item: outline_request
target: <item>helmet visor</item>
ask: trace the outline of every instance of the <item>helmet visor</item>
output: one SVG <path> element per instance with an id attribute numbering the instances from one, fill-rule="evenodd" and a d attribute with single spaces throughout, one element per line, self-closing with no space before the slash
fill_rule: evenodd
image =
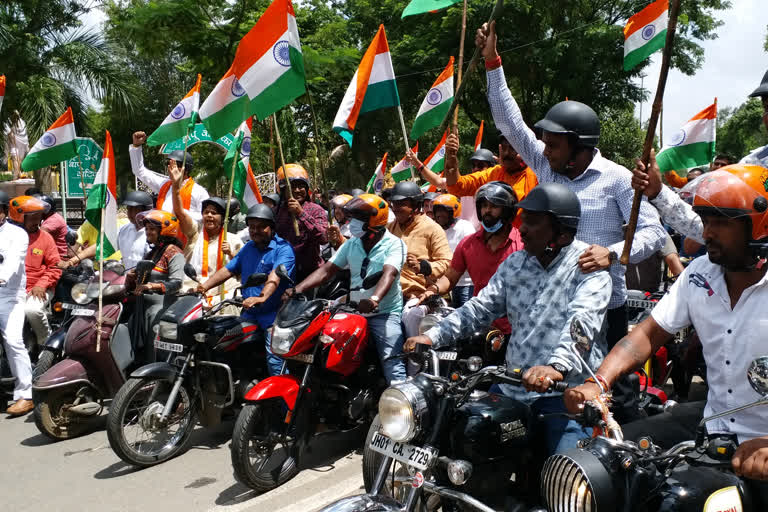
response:
<path id="1" fill-rule="evenodd" d="M 733 218 L 740 218 L 750 216 L 761 217 L 765 211 L 768 203 L 765 197 L 761 195 L 740 178 L 730 172 L 718 170 L 703 175 L 684 187 L 683 192 L 691 194 L 693 207 L 698 214 L 713 214 Z"/>

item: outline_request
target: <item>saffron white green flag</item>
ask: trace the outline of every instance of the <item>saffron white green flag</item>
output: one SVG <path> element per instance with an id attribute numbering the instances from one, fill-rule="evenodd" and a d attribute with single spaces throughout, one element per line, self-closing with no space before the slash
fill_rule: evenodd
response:
<path id="1" fill-rule="evenodd" d="M 240 147 L 240 156 L 235 173 L 235 178 L 233 182 L 233 193 L 241 202 L 244 206 L 243 211 L 246 211 L 253 206 L 262 202 L 261 194 L 250 164 L 252 118 L 250 117 L 243 123 L 242 123 L 236 134 L 236 141 L 242 132 L 243 138 Z M 228 164 L 231 166 L 231 159 Z"/>
<path id="2" fill-rule="evenodd" d="M 440 173 L 444 171 L 445 163 L 445 157 L 446 149 L 445 147 L 447 138 L 448 130 L 446 130 L 440 142 L 432 153 L 424 162 L 425 167 L 436 173 Z"/>
<path id="3" fill-rule="evenodd" d="M 482 147 L 482 143 L 484 128 L 484 120 L 481 120 L 481 123 L 475 139 L 475 151 L 479 151 Z"/>
<path id="4" fill-rule="evenodd" d="M 393 168 L 392 168 L 390 172 L 393 179 L 396 183 L 402 181 L 404 181 L 413 177 L 413 167 L 404 156 Z M 416 145 L 412 150 L 415 154 L 418 154 L 418 141 Z"/>
<path id="5" fill-rule="evenodd" d="M 655 52 L 665 46 L 667 33 L 669 0 L 657 0 L 630 18 L 624 29 L 625 42 L 624 47 L 624 70 L 629 71 L 642 62 Z"/>
<path id="6" fill-rule="evenodd" d="M 678 131 L 673 136 L 657 155 L 656 160 L 661 171 L 678 170 L 709 164 L 715 156 L 717 109 L 717 101 L 694 116 Z"/>
<path id="7" fill-rule="evenodd" d="M 448 65 L 438 77 L 428 92 L 422 103 L 415 120 L 410 135 L 410 139 L 417 139 L 427 131 L 440 125 L 446 116 L 451 106 L 454 95 L 454 82 L 453 77 L 454 59 L 451 55 Z"/>
<path id="8" fill-rule="evenodd" d="M 107 130 L 103 156 L 100 167 L 97 173 L 92 187 L 88 194 L 85 217 L 99 232 L 103 226 L 104 234 L 103 239 L 105 244 L 101 245 L 101 236 L 97 242 L 96 260 L 109 258 L 117 249 L 117 210 L 116 187 L 116 176 L 113 146 L 110 134 Z"/>
<path id="9" fill-rule="evenodd" d="M 182 138 L 188 134 L 194 127 L 198 115 L 200 94 L 201 75 L 199 73 L 195 85 L 176 106 L 157 129 L 149 136 L 146 142 L 148 146 L 154 146 L 168 143 Z"/>
<path id="10" fill-rule="evenodd" d="M 75 126 L 71 107 L 68 107 L 65 113 L 57 119 L 35 144 L 22 162 L 22 169 L 26 172 L 57 164 L 76 156 L 77 152 Z"/>
<path id="11" fill-rule="evenodd" d="M 5 75 L 0 75 L 0 109 L 1 109 L 5 93 L 6 83 L 6 79 Z"/>
<path id="12" fill-rule="evenodd" d="M 387 153 L 385 153 L 382 159 L 377 166 L 373 175 L 369 181 L 366 187 L 366 192 L 371 192 L 375 194 L 379 194 L 383 188 L 385 180 L 385 174 L 387 157 Z"/>

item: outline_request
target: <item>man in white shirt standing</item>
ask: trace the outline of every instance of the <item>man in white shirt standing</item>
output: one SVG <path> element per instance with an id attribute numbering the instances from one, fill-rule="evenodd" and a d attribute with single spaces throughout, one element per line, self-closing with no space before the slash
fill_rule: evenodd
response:
<path id="1" fill-rule="evenodd" d="M 26 284 L 25 259 L 28 245 L 28 234 L 24 229 L 7 221 L 10 197 L 4 192 L 0 191 L 0 238 L 3 242 L 0 246 L 0 300 L 0 326 L 6 355 L 12 374 L 16 378 L 13 396 L 15 403 L 6 410 L 10 417 L 25 415 L 34 408 L 32 400 L 32 373 L 31 362 L 23 340 L 23 327 L 25 318 Z"/>
<path id="2" fill-rule="evenodd" d="M 143 226 L 137 225 L 136 220 L 137 214 L 143 211 L 147 211 L 153 209 L 153 202 L 151 197 L 148 193 L 141 191 L 132 191 L 126 197 L 122 204 L 127 207 L 128 223 L 119 228 L 117 241 L 118 245 L 117 249 L 121 252 L 123 265 L 127 269 L 135 267 L 140 260 L 149 252 L 149 247 L 146 241 L 146 235 Z"/>
<path id="3" fill-rule="evenodd" d="M 168 176 L 152 171 L 144 166 L 143 155 L 143 145 L 146 141 L 147 137 L 144 131 L 138 131 L 133 134 L 133 144 L 129 146 L 129 153 L 132 171 L 135 176 L 154 192 L 158 195 L 156 208 L 173 213 L 173 207 L 171 187 L 171 181 Z M 184 181 L 181 188 L 182 206 L 189 212 L 198 223 L 202 220 L 202 202 L 209 197 L 209 193 L 189 176 L 195 164 L 190 154 L 177 150 L 167 155 L 167 167 L 173 159 L 179 167 L 183 167 L 184 175 Z"/>
<path id="4" fill-rule="evenodd" d="M 625 438 L 634 440 L 643 435 L 650 435 L 656 444 L 664 448 L 695 437 L 696 426 L 703 417 L 722 412 L 750 402 L 757 397 L 747 381 L 746 372 L 752 360 L 768 354 L 765 338 L 768 327 L 765 305 L 768 301 L 768 280 L 765 259 L 768 254 L 768 169 L 738 164 L 705 174 L 693 191 L 693 209 L 701 218 L 708 256 L 695 259 L 680 276 L 669 292 L 652 311 L 651 316 L 638 325 L 613 348 L 597 371 L 596 377 L 610 386 L 620 377 L 641 366 L 649 356 L 671 339 L 678 330 L 692 325 L 700 338 L 707 367 L 708 391 L 707 401 L 682 404 L 665 413 L 623 426 Z M 731 461 L 734 472 L 749 479 L 768 480 L 768 408 L 754 407 L 707 422 L 708 432 L 728 432 L 736 434 L 740 444 Z M 586 383 L 565 392 L 566 405 L 571 412 L 578 412 L 585 401 L 593 399 L 600 391 L 595 383 Z"/>
<path id="5" fill-rule="evenodd" d="M 474 234 L 476 230 L 473 224 L 469 221 L 461 218 L 462 206 L 458 198 L 451 194 L 441 194 L 434 199 L 432 204 L 434 219 L 445 231 L 451 251 L 455 251 L 459 243 L 467 236 Z M 473 296 L 474 287 L 468 272 L 464 272 L 451 291 L 452 307 L 459 308 Z"/>

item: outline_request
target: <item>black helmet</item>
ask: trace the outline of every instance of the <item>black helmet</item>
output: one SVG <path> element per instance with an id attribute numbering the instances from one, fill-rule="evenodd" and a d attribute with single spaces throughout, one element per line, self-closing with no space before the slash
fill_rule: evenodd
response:
<path id="1" fill-rule="evenodd" d="M 239 200 L 235 197 L 233 197 L 230 201 L 229 213 L 231 218 L 233 217 L 239 213 L 241 208 L 241 204 Z"/>
<path id="2" fill-rule="evenodd" d="M 46 203 L 49 204 L 50 208 L 48 211 L 51 213 L 56 211 L 55 208 L 55 204 L 54 200 L 50 196 L 43 194 L 37 194 L 34 196 Z"/>
<path id="3" fill-rule="evenodd" d="M 275 206 L 280 204 L 280 196 L 276 193 L 269 193 L 271 194 L 267 194 L 263 195 L 263 199 L 268 199 L 274 202 Z"/>
<path id="4" fill-rule="evenodd" d="M 753 97 L 757 97 L 768 96 L 768 70 L 763 77 L 762 81 L 758 87 L 748 96 Z"/>
<path id="5" fill-rule="evenodd" d="M 10 197 L 5 191 L 1 190 L 0 191 L 0 206 L 4 206 L 8 209 L 10 202 Z"/>
<path id="6" fill-rule="evenodd" d="M 543 119 L 537 122 L 534 127 L 539 130 L 556 134 L 564 134 L 576 136 L 580 145 L 590 147 L 597 146 L 600 134 L 600 122 L 598 116 L 592 108 L 578 101 L 563 101 L 552 107 Z"/>
<path id="7" fill-rule="evenodd" d="M 128 193 L 123 203 L 124 206 L 135 207 L 140 206 L 151 209 L 154 206 L 152 198 L 149 194 L 143 191 L 136 190 Z"/>
<path id="8" fill-rule="evenodd" d="M 274 228 L 275 222 L 275 218 L 274 213 L 270 207 L 262 203 L 260 203 L 253 206 L 247 211 L 246 216 L 246 221 L 249 219 L 258 219 L 265 220 L 271 223 Z"/>
<path id="9" fill-rule="evenodd" d="M 492 164 L 496 163 L 493 153 L 489 149 L 481 148 L 476 151 L 473 154 L 470 158 L 470 161 L 475 160 Z"/>
<path id="10" fill-rule="evenodd" d="M 428 201 L 432 201 L 440 195 L 439 193 L 435 192 L 425 192 L 423 196 L 423 200 Z"/>
<path id="11" fill-rule="evenodd" d="M 213 205 L 219 212 L 222 216 L 226 213 L 227 204 L 226 200 L 218 197 L 210 197 L 206 199 L 201 203 L 201 212 L 209 205 Z"/>
<path id="12" fill-rule="evenodd" d="M 535 212 L 546 212 L 554 215 L 560 224 L 575 231 L 578 227 L 581 212 L 579 199 L 573 191 L 564 185 L 550 182 L 540 184 L 530 191 L 528 195 L 517 205 L 519 209 Z"/>
<path id="13" fill-rule="evenodd" d="M 194 165 L 194 161 L 191 155 L 187 151 L 185 159 L 185 152 L 181 150 L 174 150 L 166 157 L 170 160 L 174 160 L 180 164 L 183 163 L 186 170 L 188 173 L 192 170 Z"/>
<path id="14" fill-rule="evenodd" d="M 360 195 L 365 193 L 366 192 L 361 189 L 357 188 L 353 188 L 355 189 L 351 189 L 348 193 L 354 198 L 360 196 Z"/>
<path id="15" fill-rule="evenodd" d="M 398 183 L 393 187 L 390 199 L 392 201 L 398 201 L 406 199 L 410 199 L 415 202 L 420 207 L 424 197 L 423 193 L 420 188 L 415 182 L 409 181 L 403 181 Z"/>
<path id="16" fill-rule="evenodd" d="M 494 205 L 504 207 L 504 218 L 509 219 L 513 218 L 516 212 L 517 197 L 512 187 L 507 183 L 500 181 L 494 181 L 485 184 L 478 189 L 475 195 L 475 201 L 476 211 L 478 219 L 482 220 L 481 210 L 482 202 L 487 201 Z"/>

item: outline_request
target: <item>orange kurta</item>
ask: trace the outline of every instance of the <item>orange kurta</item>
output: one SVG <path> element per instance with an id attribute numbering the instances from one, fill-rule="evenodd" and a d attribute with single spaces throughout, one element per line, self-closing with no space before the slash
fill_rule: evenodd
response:
<path id="1" fill-rule="evenodd" d="M 496 166 L 460 177 L 455 185 L 447 186 L 448 192 L 458 197 L 467 196 L 474 196 L 475 192 L 483 185 L 492 181 L 502 181 L 510 185 L 515 192 L 518 202 L 522 200 L 539 182 L 534 172 L 528 167 L 518 173 L 512 174 L 507 173 L 500 164 Z"/>

